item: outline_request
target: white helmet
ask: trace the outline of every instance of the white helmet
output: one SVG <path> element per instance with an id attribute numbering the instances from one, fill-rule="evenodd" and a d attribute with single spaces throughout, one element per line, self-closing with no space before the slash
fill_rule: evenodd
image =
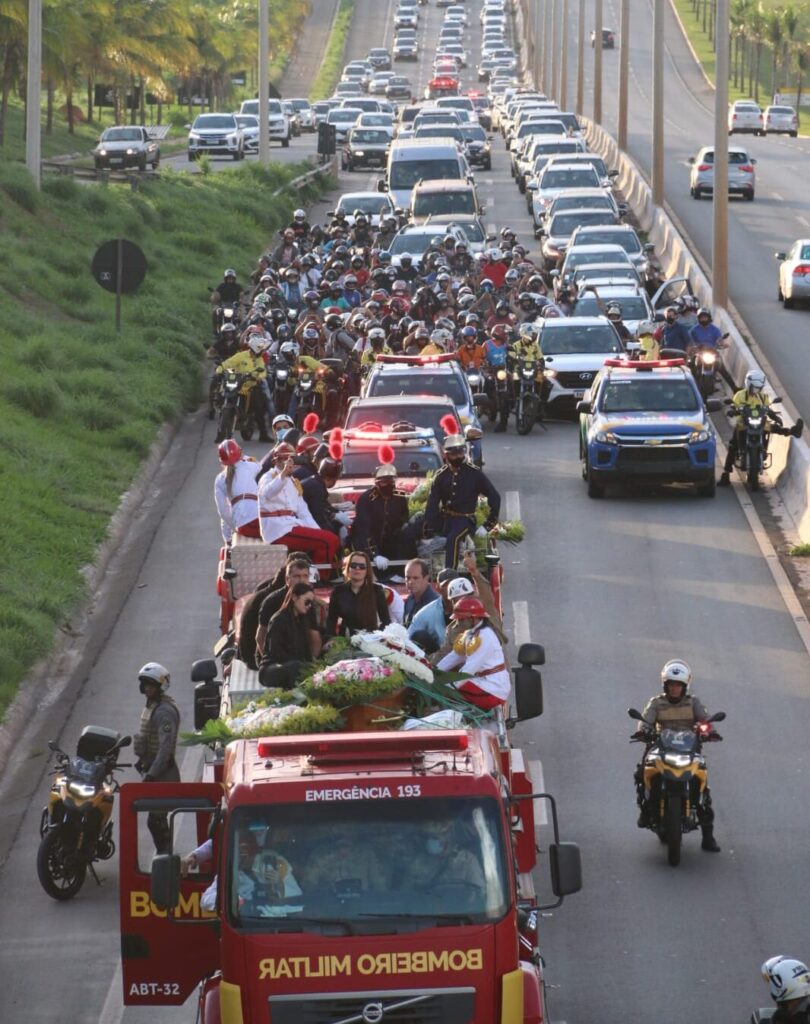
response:
<path id="1" fill-rule="evenodd" d="M 746 373 L 745 380 L 745 387 L 749 390 L 760 391 L 765 387 L 766 381 L 764 373 L 759 370 L 751 370 Z"/>
<path id="2" fill-rule="evenodd" d="M 680 683 L 687 689 L 692 679 L 692 673 L 690 667 L 685 661 L 678 659 L 672 659 L 665 664 L 661 671 L 661 680 L 663 687 L 668 682 L 673 682 Z"/>
<path id="3" fill-rule="evenodd" d="M 782 956 L 776 956 L 768 959 L 762 966 L 761 970 L 763 978 L 769 986 L 770 994 L 774 1001 L 779 1002 L 800 999 L 810 995 L 810 970 L 802 961 Z"/>
<path id="4" fill-rule="evenodd" d="M 293 220 L 304 220 L 306 216 L 304 209 L 299 208 L 294 211 L 293 216 Z"/>
<path id="5" fill-rule="evenodd" d="M 295 342 L 285 342 L 280 346 L 279 353 L 289 361 L 294 361 L 298 359 L 300 352 L 299 345 Z"/>
<path id="6" fill-rule="evenodd" d="M 138 674 L 138 678 L 140 686 L 140 691 L 143 695 L 145 684 L 157 684 L 162 692 L 166 692 L 170 685 L 170 675 L 167 669 L 159 663 L 151 662 L 144 665 L 140 670 Z"/>
<path id="7" fill-rule="evenodd" d="M 430 342 L 446 351 L 448 343 L 450 339 L 449 332 L 442 328 L 433 331 L 430 336 Z"/>
<path id="8" fill-rule="evenodd" d="M 520 325 L 518 332 L 519 337 L 533 341 L 539 340 L 539 336 L 542 328 L 540 324 L 531 322 L 527 322 Z"/>
<path id="9" fill-rule="evenodd" d="M 644 320 L 644 321 L 639 322 L 637 329 L 637 337 L 653 336 L 657 325 L 651 321 Z"/>
<path id="10" fill-rule="evenodd" d="M 452 580 L 448 585 L 447 592 L 448 600 L 453 601 L 459 598 L 475 594 L 475 589 L 471 582 L 465 577 L 460 577 Z"/>
<path id="11" fill-rule="evenodd" d="M 247 344 L 249 349 L 256 355 L 259 355 L 268 348 L 268 339 L 262 334 L 256 333 L 249 336 Z"/>

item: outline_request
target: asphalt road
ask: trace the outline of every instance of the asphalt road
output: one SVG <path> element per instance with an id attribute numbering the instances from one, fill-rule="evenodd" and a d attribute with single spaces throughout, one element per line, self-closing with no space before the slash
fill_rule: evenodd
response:
<path id="1" fill-rule="evenodd" d="M 810 175 L 810 139 L 776 136 L 733 135 L 728 142 L 746 146 L 756 160 L 757 190 L 753 204 L 735 197 L 729 201 L 729 268 L 730 296 L 754 338 L 764 352 L 800 414 L 810 420 L 810 355 L 806 343 L 810 335 L 810 310 L 806 305 L 785 311 L 777 300 L 778 273 L 774 252 L 787 250 L 797 237 L 810 237 L 810 194 L 804 184 Z M 714 91 L 708 86 L 688 50 L 669 4 L 665 3 L 665 196 L 701 256 L 710 264 L 712 241 L 711 201 L 690 199 L 688 158 L 714 139 Z M 649 177 L 651 164 L 652 54 L 652 5 L 650 0 L 630 0 L 631 24 L 628 136 L 628 151 Z M 617 29 L 616 49 L 603 51 L 603 125 L 614 134 L 617 128 L 618 104 L 620 0 L 605 0 L 603 24 Z M 569 98 L 576 97 L 577 6 L 573 4 L 569 36 Z M 585 115 L 593 113 L 593 50 L 586 45 Z M 593 26 L 593 7 L 586 5 L 586 41 Z"/>
<path id="2" fill-rule="evenodd" d="M 545 716 L 519 730 L 518 742 L 543 766 L 545 786 L 557 796 L 564 837 L 581 843 L 585 889 L 543 922 L 543 943 L 553 1024 L 679 1024 L 686 1020 L 736 1023 L 767 1000 L 757 969 L 764 957 L 778 951 L 808 955 L 803 883 L 810 828 L 801 796 L 807 759 L 806 722 L 810 661 L 731 491 L 706 502 L 681 489 L 589 501 L 579 476 L 575 427 L 557 422 L 526 437 L 486 434 L 486 464 L 510 511 L 528 528 L 525 543 L 505 550 L 508 627 L 518 641 L 532 637 L 546 644 Z M 44 691 L 41 710 L 0 787 L 0 887 L 0 1020 L 25 1019 L 28 1024 L 142 1024 L 191 1022 L 194 1005 L 170 1010 L 123 1010 L 118 979 L 117 858 L 100 866 L 103 887 L 89 883 L 71 904 L 54 904 L 38 887 L 34 868 L 39 816 L 47 793 L 45 738 L 58 735 L 69 749 L 87 722 L 135 730 L 142 702 L 135 679 L 140 664 L 155 658 L 169 666 L 186 728 L 191 722 L 190 662 L 207 655 L 218 631 L 214 582 L 219 536 L 211 490 L 217 467 L 213 426 L 199 414 L 187 420 L 137 521 L 139 539 L 111 574 L 100 652 L 80 689 L 55 702 Z M 656 691 L 659 665 L 674 655 L 687 657 L 696 675 L 695 690 L 712 709 L 726 709 L 725 742 L 709 749 L 721 855 L 702 854 L 696 837 L 687 838 L 681 867 L 669 869 L 657 840 L 636 828 L 632 772 L 637 750 L 626 743 L 632 726 L 624 711 Z M 504 148 L 496 143 L 492 173 L 478 179 L 492 223 L 514 225 L 527 240 L 530 234 L 524 203 L 511 182 Z M 383 5 L 364 25 L 366 43 L 384 38 Z M 364 187 L 365 175 L 341 175 L 344 191 Z M 441 16 L 431 5 L 423 32 L 432 35 Z M 185 779 L 193 777 L 196 755 L 181 765 Z M 256 253 L 245 252 L 242 266 L 251 267 Z M 322 217 L 333 197 L 313 211 Z M 427 69 L 415 69 L 423 86 Z"/>

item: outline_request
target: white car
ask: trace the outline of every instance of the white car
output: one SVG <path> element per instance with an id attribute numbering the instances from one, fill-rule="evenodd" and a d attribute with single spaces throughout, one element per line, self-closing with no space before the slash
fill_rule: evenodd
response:
<path id="1" fill-rule="evenodd" d="M 294 98 L 289 101 L 292 105 L 298 117 L 300 125 L 302 131 L 314 132 L 316 129 L 315 117 L 312 108 L 308 99 L 304 98 Z"/>
<path id="2" fill-rule="evenodd" d="M 792 106 L 780 105 L 770 105 L 765 109 L 764 118 L 765 134 L 785 133 L 795 138 L 798 134 L 798 120 L 796 112 Z"/>
<path id="3" fill-rule="evenodd" d="M 778 296 L 786 309 L 792 308 L 797 300 L 805 300 L 810 299 L 810 238 L 796 240 L 788 252 L 779 252 L 774 255 L 780 260 Z"/>
<path id="4" fill-rule="evenodd" d="M 728 113 L 728 134 L 732 135 L 736 133 L 749 133 L 757 135 L 765 135 L 764 120 L 763 113 L 759 105 L 752 100 L 739 100 L 730 105 Z"/>
<path id="5" fill-rule="evenodd" d="M 244 148 L 246 153 L 257 153 L 259 148 L 259 134 L 260 130 L 258 117 L 254 115 L 244 114 L 236 114 L 235 116 L 238 123 L 244 134 Z"/>
<path id="6" fill-rule="evenodd" d="M 229 156 L 236 161 L 243 160 L 245 153 L 244 134 L 233 113 L 209 113 L 198 115 L 189 128 L 187 147 L 188 161 L 195 161 L 200 154 Z"/>
<path id="7" fill-rule="evenodd" d="M 335 209 L 346 214 L 346 221 L 349 225 L 353 225 L 355 211 L 359 209 L 368 217 L 371 225 L 379 229 L 381 216 L 395 216 L 394 206 L 389 195 L 378 191 L 345 193 L 341 196 Z"/>
<path id="8" fill-rule="evenodd" d="M 268 102 L 268 111 L 269 133 L 271 141 L 279 141 L 284 149 L 290 145 L 291 129 L 289 121 L 279 100 L 271 98 Z M 259 113 L 259 99 L 244 100 L 239 109 L 239 114 L 251 114 L 258 117 Z"/>

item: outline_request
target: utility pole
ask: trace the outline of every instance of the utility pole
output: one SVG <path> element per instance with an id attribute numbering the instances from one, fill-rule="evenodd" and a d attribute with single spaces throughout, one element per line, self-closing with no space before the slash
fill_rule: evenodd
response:
<path id="1" fill-rule="evenodd" d="M 584 109 L 584 73 L 585 51 L 585 0 L 579 0 L 578 15 L 577 71 L 576 102 L 575 111 L 578 116 L 582 116 Z"/>
<path id="2" fill-rule="evenodd" d="M 29 0 L 28 13 L 27 89 L 26 94 L 26 165 L 34 181 L 36 187 L 40 188 L 41 178 L 41 74 L 42 42 L 42 0 Z"/>
<path id="3" fill-rule="evenodd" d="M 653 23 L 653 92 L 652 115 L 653 119 L 652 132 L 652 199 L 655 206 L 662 206 L 664 198 L 664 92 L 663 72 L 664 60 L 664 0 L 654 0 Z"/>
<path id="4" fill-rule="evenodd" d="M 259 81 L 259 162 L 263 165 L 269 164 L 270 160 L 269 133 L 269 53 L 268 49 L 269 33 L 269 0 L 259 0 L 259 26 L 258 49 Z"/>
<path id="5" fill-rule="evenodd" d="M 618 108 L 618 125 L 617 138 L 619 150 L 627 151 L 628 92 L 629 54 L 630 13 L 629 0 L 621 0 L 619 89 Z"/>
<path id="6" fill-rule="evenodd" d="M 728 302 L 728 146 L 727 123 L 729 56 L 729 21 L 728 0 L 717 0 L 715 27 L 716 75 L 714 142 L 713 229 L 712 252 L 712 299 L 714 308 L 727 308 Z"/>
<path id="7" fill-rule="evenodd" d="M 553 89 L 553 81 L 551 77 L 551 73 L 552 57 L 551 53 L 552 47 L 552 0 L 544 0 L 544 20 L 542 37 L 543 41 L 543 71 L 542 90 L 544 94 L 550 95 Z"/>
<path id="8" fill-rule="evenodd" d="M 603 50 L 602 41 L 603 19 L 603 0 L 595 0 L 594 7 L 594 16 L 595 20 L 594 29 L 594 80 L 593 103 L 593 121 L 597 124 L 601 124 L 602 116 L 602 76 Z"/>
<path id="9" fill-rule="evenodd" d="M 550 94 L 559 102 L 558 80 L 559 78 L 559 58 L 561 27 L 560 23 L 561 17 L 561 0 L 550 0 L 552 9 L 552 27 L 551 46 L 552 54 L 550 84 Z"/>
<path id="10" fill-rule="evenodd" d="M 559 105 L 564 112 L 568 107 L 567 97 L 568 61 L 569 32 L 570 10 L 570 0 L 562 0 L 562 22 L 561 45 L 560 80 L 559 87 Z"/>

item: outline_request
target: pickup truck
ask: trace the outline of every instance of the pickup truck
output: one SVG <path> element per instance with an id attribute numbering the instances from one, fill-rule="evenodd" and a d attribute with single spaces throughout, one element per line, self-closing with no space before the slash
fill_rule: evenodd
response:
<path id="1" fill-rule="evenodd" d="M 146 170 L 148 163 L 156 170 L 160 161 L 160 148 L 158 142 L 150 137 L 146 128 L 142 126 L 114 126 L 106 128 L 93 152 L 95 168 L 99 169 L 136 167 L 140 170 Z"/>

